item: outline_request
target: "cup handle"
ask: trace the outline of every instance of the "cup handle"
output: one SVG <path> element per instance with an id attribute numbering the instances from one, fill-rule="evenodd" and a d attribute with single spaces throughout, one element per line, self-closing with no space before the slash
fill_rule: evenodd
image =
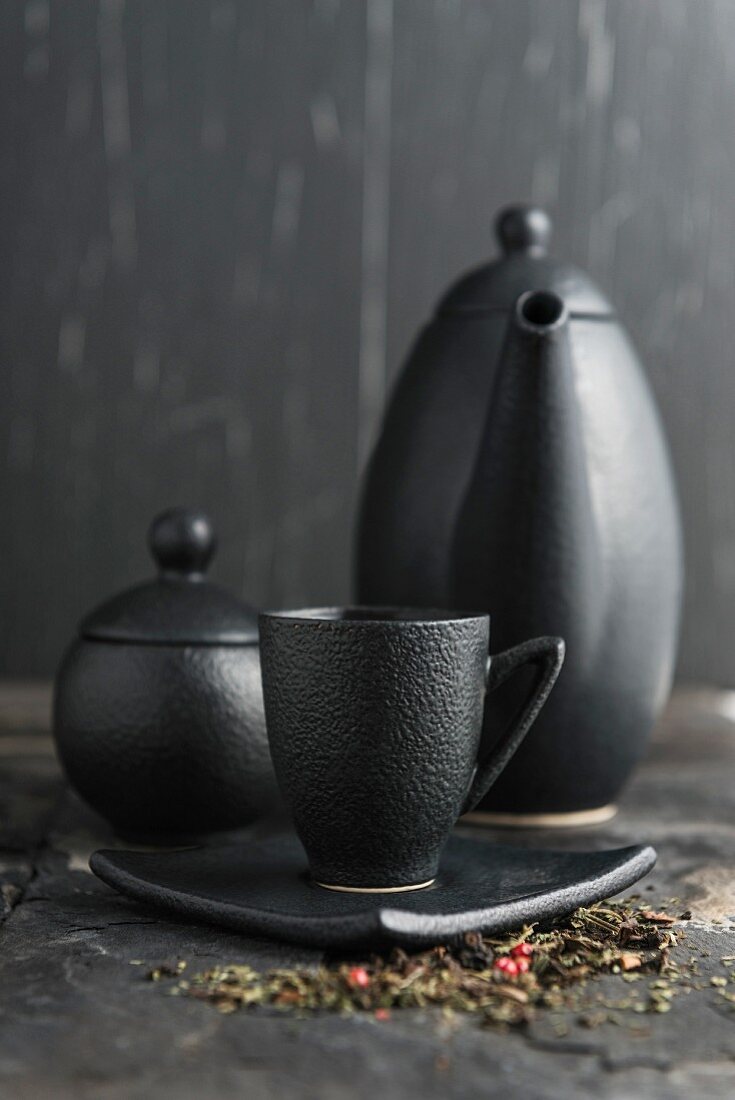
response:
<path id="1" fill-rule="evenodd" d="M 507 730 L 496 744 L 487 760 L 478 763 L 461 814 L 472 810 L 488 791 L 505 767 L 530 729 L 546 701 L 559 674 L 564 660 L 565 646 L 563 639 L 556 637 L 541 637 L 524 642 L 497 655 L 489 656 L 487 662 L 486 690 L 488 694 L 496 689 L 518 670 L 527 665 L 535 666 L 537 674 L 528 699 L 522 704 Z"/>

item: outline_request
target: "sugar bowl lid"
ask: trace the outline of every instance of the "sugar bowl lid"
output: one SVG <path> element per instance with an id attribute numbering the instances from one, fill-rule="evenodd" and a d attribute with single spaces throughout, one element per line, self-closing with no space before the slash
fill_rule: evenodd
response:
<path id="1" fill-rule="evenodd" d="M 201 512 L 184 509 L 173 509 L 158 515 L 149 528 L 148 545 L 160 571 L 157 578 L 124 591 L 99 606 L 83 619 L 79 627 L 82 638 L 102 641 L 160 645 L 246 645 L 258 642 L 257 612 L 224 589 L 208 581 L 205 574 L 216 547 L 216 538 L 210 519 Z"/>
<path id="2" fill-rule="evenodd" d="M 564 300 L 571 315 L 590 317 L 611 317 L 614 312 L 612 305 L 585 272 L 570 264 L 548 255 L 553 226 L 545 210 L 531 205 L 513 205 L 500 210 L 495 221 L 495 230 L 502 253 L 500 258 L 469 271 L 451 286 L 438 305 L 440 315 L 473 314 L 512 310 L 520 295 L 529 290 L 553 291 Z"/>

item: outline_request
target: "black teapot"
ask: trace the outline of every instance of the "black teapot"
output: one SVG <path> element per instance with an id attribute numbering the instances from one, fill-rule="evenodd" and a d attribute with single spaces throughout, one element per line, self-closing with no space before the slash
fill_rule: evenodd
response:
<path id="1" fill-rule="evenodd" d="M 81 796 L 122 834 L 149 839 L 194 837 L 215 830 L 228 830 L 247 824 L 271 809 L 277 801 L 264 720 L 256 614 L 251 608 L 204 576 L 217 542 L 209 518 L 198 512 L 176 508 L 157 517 L 149 530 L 149 546 L 160 570 L 157 578 L 113 597 L 86 617 L 60 665 L 55 682 L 54 731 L 59 756 L 71 782 Z"/>
<path id="2" fill-rule="evenodd" d="M 568 644 L 565 666 L 548 706 L 480 809 L 497 821 L 523 823 L 603 820 L 645 746 L 654 721 L 667 696 L 674 669 L 682 582 L 682 545 L 677 501 L 666 445 L 645 375 L 613 307 L 586 274 L 548 254 L 551 222 L 540 208 L 517 206 L 502 211 L 496 222 L 502 257 L 467 274 L 451 287 L 418 337 L 394 391 L 366 477 L 357 537 L 357 592 L 360 603 L 463 608 L 491 613 L 494 643 L 504 649 L 531 635 L 562 635 Z M 496 706 L 509 719 L 518 700 L 510 684 L 503 701 L 497 692 L 488 709 L 489 722 L 497 721 Z"/>

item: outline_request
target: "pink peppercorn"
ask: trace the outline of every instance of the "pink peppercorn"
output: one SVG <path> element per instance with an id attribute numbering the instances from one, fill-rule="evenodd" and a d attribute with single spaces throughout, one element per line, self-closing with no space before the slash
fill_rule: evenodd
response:
<path id="1" fill-rule="evenodd" d="M 364 989 L 370 984 L 370 976 L 364 967 L 354 967 L 349 970 L 348 979 L 351 985 Z"/>
<path id="2" fill-rule="evenodd" d="M 502 956 L 495 961 L 494 965 L 494 969 L 502 972 L 509 977 L 517 976 L 519 970 L 517 961 L 509 956 Z"/>
<path id="3" fill-rule="evenodd" d="M 511 955 L 516 958 L 522 957 L 529 958 L 533 955 L 533 946 L 524 942 L 515 946 L 511 951 Z"/>

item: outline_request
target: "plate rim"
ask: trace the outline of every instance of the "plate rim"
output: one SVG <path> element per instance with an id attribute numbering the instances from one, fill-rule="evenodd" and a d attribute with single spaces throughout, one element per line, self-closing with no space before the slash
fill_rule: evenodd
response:
<path id="1" fill-rule="evenodd" d="M 508 901 L 448 914 L 417 913 L 398 904 L 369 905 L 355 913 L 301 915 L 285 914 L 279 910 L 221 901 L 155 883 L 132 873 L 115 862 L 115 857 L 135 851 L 128 849 L 101 849 L 93 852 L 88 863 L 93 873 L 113 889 L 142 905 L 168 911 L 184 921 L 197 920 L 255 937 L 330 949 L 356 946 L 383 936 L 398 944 L 432 944 L 442 939 L 446 941 L 476 930 L 491 934 L 530 922 L 535 923 L 563 914 L 568 898 L 567 912 L 624 890 L 652 870 L 658 856 L 651 845 L 630 845 L 618 848 L 577 851 L 557 851 L 561 855 L 604 855 L 617 858 L 606 871 L 554 889 L 536 891 Z M 536 851 L 554 855 L 555 849 L 532 849 L 523 847 L 517 850 L 526 854 Z M 538 898 L 536 906 L 529 915 L 529 903 Z M 488 849 L 509 848 L 505 845 L 487 845 Z M 166 853 L 139 852 L 140 855 L 161 855 Z"/>

